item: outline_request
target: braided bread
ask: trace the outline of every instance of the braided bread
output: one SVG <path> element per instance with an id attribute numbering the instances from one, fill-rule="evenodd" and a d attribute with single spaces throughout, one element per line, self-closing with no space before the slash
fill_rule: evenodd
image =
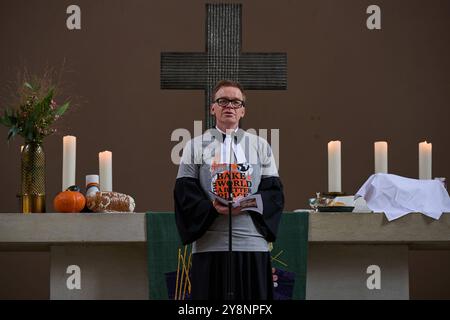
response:
<path id="1" fill-rule="evenodd" d="M 116 192 L 95 192 L 97 193 L 87 196 L 87 205 L 88 209 L 94 212 L 133 212 L 135 208 L 135 201 L 131 196 L 124 194 Z"/>

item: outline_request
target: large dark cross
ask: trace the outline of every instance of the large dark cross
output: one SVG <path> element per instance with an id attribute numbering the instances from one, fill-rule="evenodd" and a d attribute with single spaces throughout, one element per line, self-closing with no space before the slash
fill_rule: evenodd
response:
<path id="1" fill-rule="evenodd" d="M 212 98 L 212 91 L 216 82 L 223 79 L 238 81 L 243 85 L 244 89 L 277 90 L 285 90 L 287 86 L 287 53 L 241 53 L 242 38 L 241 31 L 241 4 L 207 4 L 206 39 L 206 53 L 186 52 L 161 52 L 161 89 L 201 89 L 206 91 L 205 100 L 205 128 L 212 128 L 215 124 L 215 119 L 210 113 L 210 106 Z"/>

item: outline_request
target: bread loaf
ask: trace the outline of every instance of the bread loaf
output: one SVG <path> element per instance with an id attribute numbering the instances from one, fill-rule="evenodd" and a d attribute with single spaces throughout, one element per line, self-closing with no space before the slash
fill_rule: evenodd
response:
<path id="1" fill-rule="evenodd" d="M 96 192 L 95 194 L 87 196 L 87 205 L 88 209 L 94 212 L 134 212 L 135 206 L 135 201 L 131 196 L 124 194 L 116 192 Z"/>

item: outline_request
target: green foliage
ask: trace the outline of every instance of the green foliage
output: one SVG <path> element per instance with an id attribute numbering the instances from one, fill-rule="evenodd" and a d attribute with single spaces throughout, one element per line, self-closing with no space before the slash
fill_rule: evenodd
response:
<path id="1" fill-rule="evenodd" d="M 23 136 L 26 143 L 34 142 L 41 143 L 45 137 L 57 131 L 52 128 L 53 123 L 65 113 L 69 107 L 70 102 L 65 102 L 59 107 L 54 99 L 55 93 L 55 87 L 49 83 L 47 78 L 40 80 L 35 78 L 33 82 L 24 81 L 22 88 L 19 89 L 20 102 L 18 108 L 7 108 L 3 110 L 3 116 L 0 112 L 0 123 L 9 128 L 7 139 L 9 141 L 17 135 Z"/>

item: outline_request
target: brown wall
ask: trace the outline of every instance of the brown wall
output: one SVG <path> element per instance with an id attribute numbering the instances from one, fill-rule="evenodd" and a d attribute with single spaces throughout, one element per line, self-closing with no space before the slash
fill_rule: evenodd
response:
<path id="1" fill-rule="evenodd" d="M 375 1 L 382 8 L 382 31 L 370 31 L 365 27 L 366 9 L 374 1 L 279 1 L 243 1 L 243 52 L 288 52 L 288 91 L 250 91 L 245 128 L 280 128 L 280 173 L 285 185 L 287 210 L 306 207 L 308 197 L 327 189 L 327 167 L 326 144 L 329 140 L 341 139 L 343 143 L 343 190 L 353 194 L 373 171 L 373 142 L 382 139 L 389 140 L 389 166 L 391 173 L 417 178 L 418 166 L 417 143 L 426 139 L 433 143 L 433 175 L 450 178 L 450 156 L 448 127 L 450 96 L 450 1 Z M 203 91 L 160 90 L 160 52 L 165 51 L 205 51 L 205 3 L 214 1 L 56 1 L 2 0 L 0 4 L 0 84 L 3 101 L 9 90 L 4 88 L 15 80 L 17 72 L 25 67 L 34 72 L 41 72 L 46 65 L 57 66 L 66 60 L 65 91 L 77 103 L 59 125 L 59 133 L 46 139 L 48 208 L 52 211 L 51 201 L 61 187 L 62 136 L 68 134 L 77 135 L 77 183 L 83 185 L 85 175 L 98 172 L 98 152 L 107 149 L 113 151 L 114 189 L 136 197 L 137 211 L 173 209 L 172 193 L 177 167 L 170 162 L 170 150 L 176 143 L 170 141 L 170 133 L 177 128 L 193 129 L 193 120 L 203 120 Z M 19 210 L 15 197 L 19 184 L 19 138 L 8 147 L 5 140 L 7 129 L 0 127 L 0 162 L 0 212 L 13 212 Z M 82 12 L 82 31 L 68 31 L 65 25 L 67 6 L 73 3 L 80 5 Z"/>
<path id="2" fill-rule="evenodd" d="M 280 173 L 285 185 L 287 210 L 306 207 L 307 198 L 327 188 L 326 142 L 335 139 L 343 140 L 343 190 L 353 194 L 371 173 L 373 166 L 373 141 L 381 139 L 389 140 L 390 172 L 417 178 L 418 164 L 417 143 L 425 139 L 433 143 L 433 175 L 450 178 L 450 158 L 448 121 L 450 117 L 450 2 L 445 0 L 347 1 L 320 0 L 296 1 L 243 0 L 243 52 L 288 52 L 288 91 L 248 91 L 249 104 L 245 128 L 280 128 Z M 159 85 L 160 55 L 162 51 L 204 52 L 205 3 L 219 1 L 115 0 L 101 1 L 1 0 L 0 5 L 0 101 L 7 101 L 8 88 L 25 66 L 32 72 L 41 72 L 46 65 L 57 66 L 66 60 L 65 93 L 73 98 L 76 105 L 59 125 L 60 133 L 46 139 L 48 208 L 52 211 L 51 201 L 61 187 L 62 135 L 77 135 L 77 183 L 83 185 L 85 175 L 98 172 L 97 152 L 107 149 L 113 151 L 114 185 L 116 190 L 133 195 L 137 202 L 137 211 L 173 209 L 172 190 L 177 168 L 170 162 L 170 152 L 175 143 L 170 141 L 170 133 L 178 127 L 193 131 L 193 120 L 203 120 L 203 93 L 199 91 L 161 91 Z M 7 130 L 0 126 L 0 212 L 15 212 L 19 209 L 15 197 L 19 185 L 19 138 L 8 147 L 5 141 Z M 411 256 L 412 298 L 448 297 L 448 291 L 430 293 L 428 283 L 443 283 L 441 277 L 434 282 L 425 273 L 433 259 L 435 265 L 449 262 L 448 255 L 434 255 L 434 259 L 418 253 Z M 382 8 L 382 31 L 370 31 L 365 28 L 366 7 L 374 2 Z M 68 31 L 65 25 L 67 5 L 79 4 L 82 10 L 82 31 Z M 23 258 L 46 269 L 48 256 L 15 256 L 5 253 L 0 256 L 11 265 L 23 265 Z M 6 286 L 0 297 L 24 297 L 24 291 Z M 48 286 L 38 285 L 40 292 L 27 291 L 27 297 L 48 298 Z M 22 270 L 17 276 L 16 288 L 27 283 Z M 41 273 L 37 284 L 48 283 L 48 274 Z"/>

